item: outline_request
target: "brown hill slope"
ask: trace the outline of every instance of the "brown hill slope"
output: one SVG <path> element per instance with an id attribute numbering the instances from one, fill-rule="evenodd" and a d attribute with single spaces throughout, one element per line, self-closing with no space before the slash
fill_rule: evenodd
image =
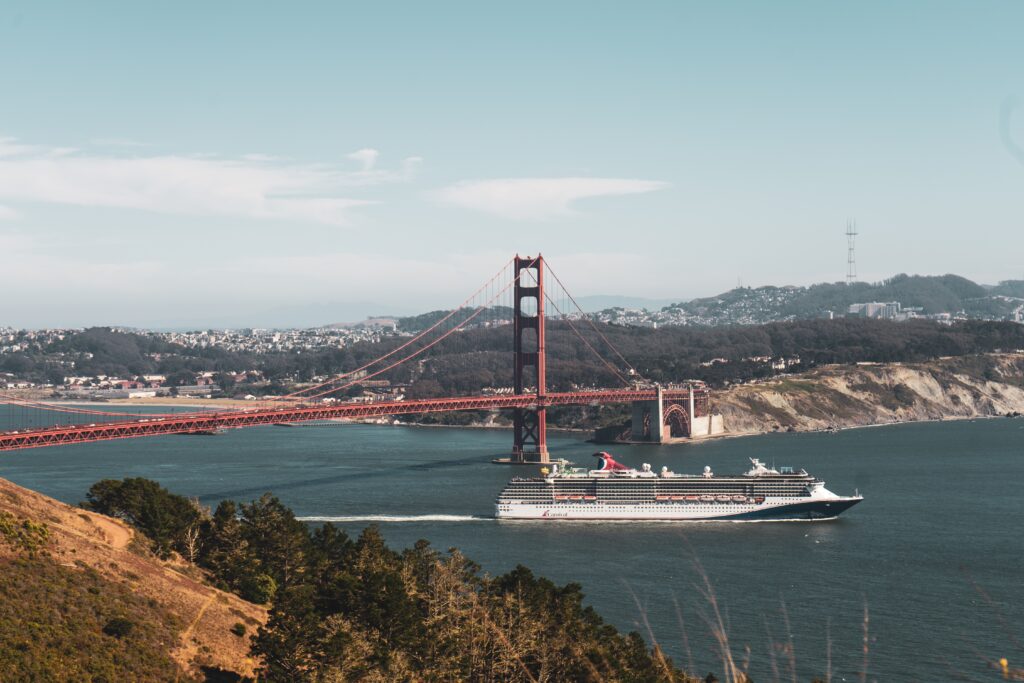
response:
<path id="1" fill-rule="evenodd" d="M 252 676 L 256 663 L 249 655 L 249 638 L 267 618 L 266 609 L 204 584 L 198 570 L 183 563 L 162 562 L 146 550 L 146 544 L 136 540 L 135 532 L 121 521 L 73 507 L 0 479 L 0 522 L 6 521 L 7 532 L 0 536 L 0 565 L 22 561 L 27 549 L 19 546 L 17 535 L 25 520 L 46 526 L 37 556 L 47 557 L 59 566 L 122 586 L 161 613 L 171 615 L 175 642 L 168 652 L 188 676 L 199 676 L 203 667 L 232 671 L 244 676 Z M 240 637 L 231 631 L 239 623 L 246 625 L 246 634 Z"/>
<path id="2" fill-rule="evenodd" d="M 734 387 L 714 394 L 715 408 L 723 414 L 727 432 L 738 435 L 784 430 L 805 431 L 914 421 L 997 416 L 1024 412 L 1024 353 L 1005 353 L 939 359 L 923 363 L 842 365 L 827 366 L 804 373 Z"/>

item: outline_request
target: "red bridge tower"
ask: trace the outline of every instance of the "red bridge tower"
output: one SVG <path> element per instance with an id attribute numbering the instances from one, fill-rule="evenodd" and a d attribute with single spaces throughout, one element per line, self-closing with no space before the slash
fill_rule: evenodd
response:
<path id="1" fill-rule="evenodd" d="M 514 333 L 514 393 L 519 396 L 527 392 L 529 379 L 535 379 L 535 391 L 539 402 L 534 409 L 516 408 L 514 415 L 514 442 L 512 456 L 512 463 L 550 462 L 546 440 L 546 413 L 542 401 L 546 394 L 544 262 L 542 255 L 538 253 L 537 257 L 515 257 L 514 264 L 515 270 L 513 327 Z M 530 367 L 534 368 L 534 377 L 528 378 L 525 371 Z"/>

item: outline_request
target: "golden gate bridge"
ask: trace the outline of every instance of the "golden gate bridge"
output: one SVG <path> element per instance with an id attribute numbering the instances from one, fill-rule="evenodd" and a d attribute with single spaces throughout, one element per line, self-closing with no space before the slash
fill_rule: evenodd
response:
<path id="1" fill-rule="evenodd" d="M 679 387 L 662 387 L 645 380 L 582 309 L 539 254 L 535 257 L 516 256 L 460 305 L 403 343 L 354 369 L 282 396 L 272 397 L 244 409 L 141 414 L 91 409 L 65 403 L 49 403 L 0 393 L 0 404 L 11 410 L 13 428 L 0 432 L 0 451 L 172 434 L 202 434 L 228 429 L 312 421 L 365 418 L 458 411 L 512 410 L 513 441 L 511 463 L 548 463 L 547 409 L 559 406 L 589 406 L 619 403 L 633 403 L 632 441 L 662 441 L 668 436 L 690 436 L 695 418 L 710 414 L 709 392 L 702 384 Z M 508 393 L 463 396 L 351 402 L 338 402 L 337 394 L 409 364 L 425 362 L 429 351 L 471 327 L 512 328 L 512 388 Z M 597 358 L 610 376 L 623 385 L 616 388 L 574 387 L 570 390 L 548 391 L 548 319 L 552 316 L 579 347 Z M 510 298 L 511 307 L 500 305 Z"/>

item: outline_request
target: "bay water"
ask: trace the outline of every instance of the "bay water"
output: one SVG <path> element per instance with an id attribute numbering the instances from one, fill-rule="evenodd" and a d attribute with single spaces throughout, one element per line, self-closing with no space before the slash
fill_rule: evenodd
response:
<path id="1" fill-rule="evenodd" d="M 866 499 L 835 521 L 766 523 L 520 522 L 492 520 L 494 499 L 510 476 L 533 474 L 537 468 L 494 465 L 490 459 L 508 454 L 512 434 L 499 430 L 343 425 L 250 428 L 215 436 L 172 436 L 0 453 L 0 477 L 72 504 L 82 501 L 89 486 L 102 478 L 145 477 L 212 506 L 224 498 L 248 501 L 269 490 L 311 524 L 333 521 L 354 536 L 370 523 L 377 524 L 392 547 L 403 548 L 424 537 L 440 550 L 455 546 L 493 575 L 522 564 L 558 583 L 581 583 L 589 604 L 621 630 L 638 630 L 693 673 L 723 672 L 722 653 L 713 632 L 723 625 L 733 657 L 759 681 L 823 679 L 858 681 L 866 663 L 870 681 L 999 680 L 990 663 L 1002 657 L 1024 666 L 1024 419 L 995 419 L 890 426 L 823 434 L 782 434 L 666 446 L 621 446 L 611 450 L 621 462 L 696 473 L 708 464 L 718 473 L 744 472 L 751 458 L 808 469 L 837 494 L 862 493 Z M 595 447 L 578 435 L 554 432 L 550 444 L 552 455 L 590 466 Z"/>

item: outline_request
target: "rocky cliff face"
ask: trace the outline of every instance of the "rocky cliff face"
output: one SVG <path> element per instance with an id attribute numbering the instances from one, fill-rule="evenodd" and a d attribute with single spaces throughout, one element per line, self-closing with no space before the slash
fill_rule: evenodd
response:
<path id="1" fill-rule="evenodd" d="M 1024 413 L 1024 352 L 948 358 L 917 364 L 874 364 L 822 367 L 807 373 L 732 388 L 714 395 L 715 410 L 724 414 L 726 430 L 732 434 L 749 434 L 783 430 L 804 431 L 925 420 L 964 418 Z"/>

